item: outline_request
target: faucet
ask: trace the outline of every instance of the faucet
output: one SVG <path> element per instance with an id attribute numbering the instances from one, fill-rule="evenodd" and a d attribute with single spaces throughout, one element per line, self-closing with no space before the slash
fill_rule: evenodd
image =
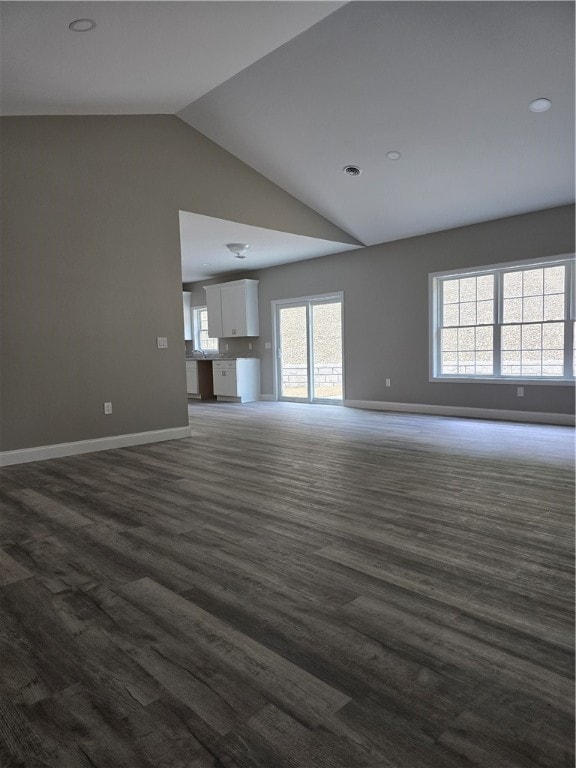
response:
<path id="1" fill-rule="evenodd" d="M 193 355 L 200 355 L 204 358 L 206 358 L 206 354 L 205 350 L 197 350 L 196 349 L 192 350 L 192 352 Z"/>

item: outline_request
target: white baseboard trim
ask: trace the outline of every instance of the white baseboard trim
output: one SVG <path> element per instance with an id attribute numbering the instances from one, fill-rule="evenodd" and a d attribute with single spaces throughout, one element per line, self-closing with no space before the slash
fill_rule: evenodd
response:
<path id="1" fill-rule="evenodd" d="M 260 394 L 260 401 L 276 401 L 276 398 L 274 394 Z"/>
<path id="2" fill-rule="evenodd" d="M 6 466 L 88 453 L 150 443 L 191 437 L 191 426 L 182 427 L 113 436 L 82 441 L 56 444 L 16 450 L 0 452 L 0 466 Z"/>
<path id="3" fill-rule="evenodd" d="M 344 407 L 383 411 L 391 411 L 460 417 L 548 424 L 566 426 L 575 426 L 575 416 L 571 414 L 519 411 L 499 409 L 488 409 L 472 407 L 448 406 L 406 403 L 398 403 L 379 401 L 345 400 Z"/>

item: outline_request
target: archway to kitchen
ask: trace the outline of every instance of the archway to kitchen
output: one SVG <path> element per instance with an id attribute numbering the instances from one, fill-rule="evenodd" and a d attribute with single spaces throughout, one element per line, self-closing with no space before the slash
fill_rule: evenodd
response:
<path id="1" fill-rule="evenodd" d="M 288 297 L 299 296 L 298 285 L 309 282 L 305 277 L 308 267 L 305 262 L 325 255 L 353 250 L 359 246 L 266 229 L 180 210 L 180 225 L 186 340 L 187 369 L 209 370 L 214 384 L 218 379 L 219 359 L 228 361 L 252 358 L 258 361 L 261 384 L 255 399 L 342 404 L 344 393 L 342 338 L 342 294 L 334 292 L 319 295 L 329 277 L 319 274 L 316 294 L 293 299 Z M 293 314 L 295 318 L 303 313 L 305 321 L 305 346 L 292 361 L 292 367 L 303 366 L 304 371 L 283 372 L 293 378 L 280 387 L 273 386 L 283 378 L 278 375 L 278 345 L 272 307 L 294 303 L 301 305 Z M 220 331 L 210 315 L 210 296 L 219 294 L 221 302 L 229 300 L 233 287 L 241 293 L 241 284 L 253 294 L 250 309 L 245 301 L 233 302 L 235 309 L 248 308 L 257 329 L 225 332 L 224 314 L 231 306 L 218 305 L 222 321 Z M 187 389 L 188 399 L 225 399 L 222 393 L 201 392 L 200 382 L 190 375 Z M 228 245 L 244 243 L 244 250 L 238 259 Z M 298 391 L 287 383 L 306 383 L 306 392 Z M 291 313 L 281 314 L 287 321 Z M 311 295 L 316 286 L 309 285 Z M 290 361 L 285 355 L 286 368 Z"/>

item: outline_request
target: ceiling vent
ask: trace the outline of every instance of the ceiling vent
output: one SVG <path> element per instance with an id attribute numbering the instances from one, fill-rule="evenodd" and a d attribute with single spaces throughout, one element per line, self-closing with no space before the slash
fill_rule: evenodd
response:
<path id="1" fill-rule="evenodd" d="M 348 165 L 343 168 L 343 172 L 347 175 L 352 177 L 356 177 L 360 175 L 362 171 L 358 166 L 354 165 Z"/>

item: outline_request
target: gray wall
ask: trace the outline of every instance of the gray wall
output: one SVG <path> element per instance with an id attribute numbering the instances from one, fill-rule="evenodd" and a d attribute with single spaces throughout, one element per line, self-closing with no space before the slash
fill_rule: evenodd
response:
<path id="1" fill-rule="evenodd" d="M 273 354 L 264 348 L 264 342 L 272 340 L 271 301 L 333 291 L 344 291 L 345 385 L 347 399 L 566 413 L 574 413 L 574 390 L 572 386 L 526 385 L 524 398 L 517 398 L 515 385 L 429 382 L 428 275 L 432 272 L 568 253 L 574 253 L 574 205 L 546 210 L 441 232 L 255 272 L 248 275 L 260 280 L 259 291 L 261 336 L 253 344 L 262 359 L 262 393 L 273 393 Z M 205 302 L 202 284 L 191 285 L 195 306 Z M 247 347 L 246 340 L 227 340 L 231 352 L 242 353 Z M 390 378 L 392 386 L 385 388 L 385 378 Z"/>
<path id="2" fill-rule="evenodd" d="M 183 331 L 182 326 L 179 209 L 316 237 L 353 242 L 346 234 L 174 116 L 130 116 L 122 117 L 38 117 L 2 119 L 2 420 L 1 449 L 7 450 L 187 425 Z M 169 349 L 156 350 L 156 336 L 169 336 Z M 112 401 L 114 414 L 105 417 L 102 412 L 103 401 Z"/>

